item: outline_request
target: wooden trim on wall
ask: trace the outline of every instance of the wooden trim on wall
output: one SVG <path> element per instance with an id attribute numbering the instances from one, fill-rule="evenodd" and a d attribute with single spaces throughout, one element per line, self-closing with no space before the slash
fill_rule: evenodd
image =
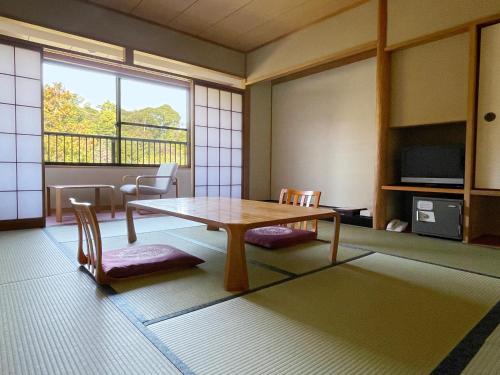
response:
<path id="1" fill-rule="evenodd" d="M 348 49 L 315 59 L 299 65 L 282 69 L 272 73 L 249 80 L 245 83 L 249 85 L 268 80 L 274 80 L 294 74 L 295 74 L 318 67 L 323 65 L 328 64 L 365 53 L 368 53 L 376 51 L 377 45 L 377 41 L 371 41 Z"/>
<path id="2" fill-rule="evenodd" d="M 415 47 L 419 45 L 428 43 L 443 39 L 463 33 L 469 32 L 470 28 L 482 24 L 487 24 L 496 20 L 500 19 L 500 14 L 496 14 L 496 15 L 484 17 L 459 25 L 428 34 L 417 37 L 406 41 L 400 42 L 390 45 L 385 48 L 386 51 L 392 51 Z"/>
<path id="3" fill-rule="evenodd" d="M 385 50 L 387 38 L 387 0 L 378 0 L 378 28 L 377 57 L 376 86 L 376 94 L 377 138 L 375 181 L 375 187 L 373 203 L 373 229 L 384 229 L 386 224 L 387 194 L 380 188 L 386 184 L 388 164 L 388 145 L 390 98 L 390 56 L 389 52 Z"/>
<path id="4" fill-rule="evenodd" d="M 250 110 L 251 102 L 250 87 L 247 87 L 243 96 L 244 105 L 243 108 L 243 146 L 242 153 L 243 151 L 242 160 L 243 173 L 242 188 L 242 197 L 245 199 L 249 199 L 250 185 Z"/>
<path id="5" fill-rule="evenodd" d="M 376 49 L 372 49 L 365 51 L 342 58 L 320 65 L 305 69 L 301 71 L 279 78 L 272 80 L 273 85 L 300 78 L 335 68 L 336 68 L 356 62 L 374 57 L 377 55 Z"/>

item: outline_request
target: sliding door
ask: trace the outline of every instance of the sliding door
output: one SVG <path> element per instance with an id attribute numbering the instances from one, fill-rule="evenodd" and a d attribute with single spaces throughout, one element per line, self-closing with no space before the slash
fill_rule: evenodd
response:
<path id="1" fill-rule="evenodd" d="M 195 196 L 227 197 L 242 198 L 242 152 L 243 144 L 242 104 L 243 98 L 241 94 L 195 84 L 194 102 L 195 106 L 194 121 L 194 190 Z"/>
<path id="2" fill-rule="evenodd" d="M 0 196 L 0 229 L 43 225 L 43 171 L 42 157 L 41 70 L 41 52 L 0 42 Z"/>

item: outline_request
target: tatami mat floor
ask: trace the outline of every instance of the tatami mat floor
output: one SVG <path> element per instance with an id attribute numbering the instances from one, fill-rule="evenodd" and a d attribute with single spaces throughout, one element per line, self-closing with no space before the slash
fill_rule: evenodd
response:
<path id="1" fill-rule="evenodd" d="M 116 284 L 101 289 L 75 264 L 77 227 L 68 225 L 36 230 L 0 233 L 0 374 L 143 374 L 198 373 L 202 374 L 311 373 L 422 373 L 445 368 L 447 373 L 498 374 L 500 363 L 499 329 L 493 330 L 498 321 L 498 301 L 500 297 L 500 254 L 498 250 L 421 237 L 394 234 L 348 226 L 342 226 L 338 265 L 328 265 L 328 244 L 320 241 L 277 251 L 247 246 L 251 291 L 243 294 L 229 293 L 223 290 L 226 232 L 207 232 L 204 226 L 185 220 L 168 217 L 136 219 L 138 243 L 168 243 L 204 259 L 205 263 L 193 269 Z M 105 249 L 128 246 L 125 222 L 120 220 L 101 224 Z M 332 223 L 324 222 L 320 226 L 320 238 L 329 240 Z M 466 353 L 461 366 L 450 367 L 456 352 Z M 486 321 L 491 329 L 477 329 L 476 323 Z M 471 336 L 473 345 L 462 348 Z"/>

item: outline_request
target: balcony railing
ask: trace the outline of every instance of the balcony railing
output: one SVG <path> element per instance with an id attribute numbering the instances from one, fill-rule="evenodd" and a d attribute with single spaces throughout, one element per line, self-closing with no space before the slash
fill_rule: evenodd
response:
<path id="1" fill-rule="evenodd" d="M 76 134 L 55 132 L 44 132 L 44 157 L 47 164 L 99 165 L 136 165 L 147 166 L 173 162 L 177 163 L 181 166 L 189 166 L 189 142 L 122 137 L 119 148 L 118 138 L 113 136 Z"/>

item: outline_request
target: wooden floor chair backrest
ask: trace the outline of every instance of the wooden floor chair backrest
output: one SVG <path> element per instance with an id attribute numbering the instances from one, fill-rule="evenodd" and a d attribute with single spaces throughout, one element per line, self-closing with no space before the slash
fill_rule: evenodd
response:
<path id="1" fill-rule="evenodd" d="M 321 195 L 321 192 L 317 191 L 305 191 L 288 188 L 283 188 L 280 193 L 279 204 L 286 204 L 295 206 L 310 207 L 318 208 Z M 289 224 L 287 226 L 297 229 L 310 230 L 314 231 L 316 234 L 318 230 L 317 220 L 313 220 L 309 221 L 306 221 Z M 309 229 L 309 222 L 311 225 L 311 229 Z"/>
<path id="2" fill-rule="evenodd" d="M 75 213 L 78 227 L 78 262 L 82 265 L 86 267 L 88 271 L 92 274 L 98 283 L 102 284 L 107 282 L 102 266 L 102 240 L 99 225 L 94 208 L 90 203 L 77 202 L 74 198 L 70 198 L 70 201 Z M 83 238 L 85 235 L 85 248 L 84 250 Z"/>

